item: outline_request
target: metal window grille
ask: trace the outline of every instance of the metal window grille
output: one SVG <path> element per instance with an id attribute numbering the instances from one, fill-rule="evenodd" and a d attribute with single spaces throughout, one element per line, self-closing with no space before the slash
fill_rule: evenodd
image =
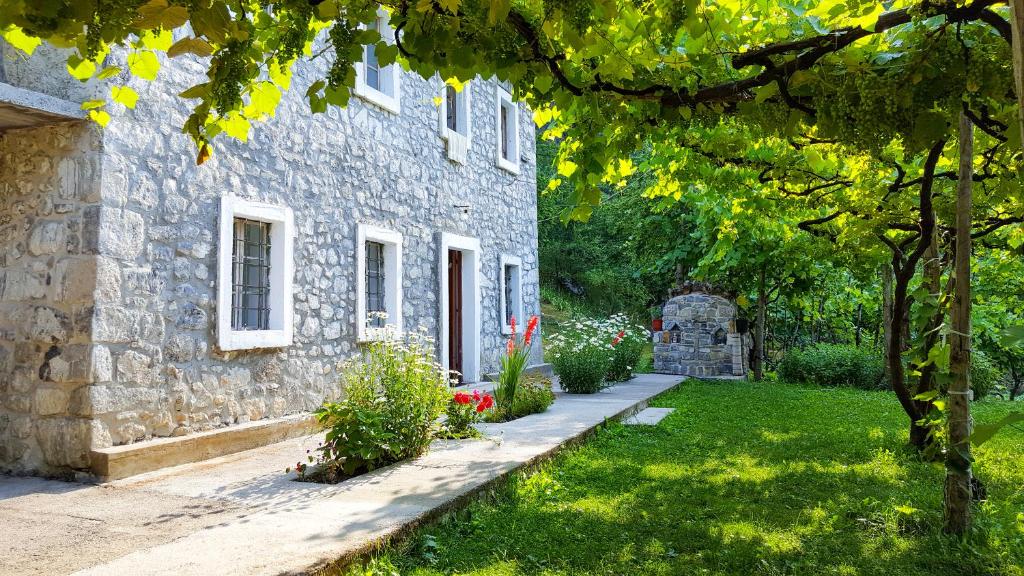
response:
<path id="1" fill-rule="evenodd" d="M 509 133 L 508 129 L 509 113 L 508 107 L 503 104 L 500 107 L 500 130 L 501 152 L 502 158 L 509 159 Z"/>
<path id="2" fill-rule="evenodd" d="M 243 218 L 234 218 L 234 228 L 232 262 L 232 300 L 231 323 L 233 330 L 269 330 L 270 296 L 270 273 L 271 259 L 270 223 L 251 220 Z"/>
<path id="3" fill-rule="evenodd" d="M 365 81 L 366 85 L 376 90 L 381 91 L 381 72 L 378 58 L 375 52 L 375 45 L 371 44 L 365 46 L 365 56 L 364 60 L 366 75 Z M 379 19 L 368 26 L 369 30 L 381 31 Z"/>
<path id="4" fill-rule="evenodd" d="M 458 130 L 458 125 L 457 92 L 453 86 L 447 84 L 446 89 L 446 123 L 449 130 L 457 132 Z"/>
<path id="5" fill-rule="evenodd" d="M 511 265 L 506 265 L 504 269 L 505 317 L 505 323 L 506 325 L 510 324 L 515 312 L 515 307 L 513 299 L 513 287 L 515 266 Z"/>
<path id="6" fill-rule="evenodd" d="M 379 314 L 372 313 L 386 313 L 385 288 L 385 276 L 384 245 L 377 242 L 367 242 L 365 247 L 366 253 L 366 296 L 368 320 L 368 326 L 375 327 L 383 327 L 386 323 L 386 319 Z"/>

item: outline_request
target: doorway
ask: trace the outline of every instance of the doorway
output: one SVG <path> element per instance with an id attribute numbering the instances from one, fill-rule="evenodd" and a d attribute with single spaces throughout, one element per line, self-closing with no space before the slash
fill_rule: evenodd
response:
<path id="1" fill-rule="evenodd" d="M 448 359 L 448 369 L 458 373 L 457 379 L 461 385 L 463 381 L 463 298 L 462 289 L 463 285 L 462 258 L 462 251 L 449 248 L 448 253 L 448 316 L 448 340 L 449 344 Z"/>
<path id="2" fill-rule="evenodd" d="M 439 297 L 440 302 L 439 359 L 445 368 L 461 373 L 460 382 L 477 382 L 480 378 L 480 287 L 479 278 L 481 261 L 479 239 L 442 233 L 439 242 Z"/>

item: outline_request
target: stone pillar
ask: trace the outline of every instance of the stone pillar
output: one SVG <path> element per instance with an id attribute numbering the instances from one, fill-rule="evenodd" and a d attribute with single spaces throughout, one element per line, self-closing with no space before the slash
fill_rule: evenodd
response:
<path id="1" fill-rule="evenodd" d="M 98 140 L 93 127 L 82 122 L 6 131 L 0 137 L 0 271 L 0 470 L 57 474 L 88 467 L 88 455 L 91 444 L 91 421 L 80 409 L 81 399 L 98 372 L 109 371 L 109 361 L 93 347 L 91 337 L 97 258 L 87 239 L 90 209 L 98 199 Z"/>

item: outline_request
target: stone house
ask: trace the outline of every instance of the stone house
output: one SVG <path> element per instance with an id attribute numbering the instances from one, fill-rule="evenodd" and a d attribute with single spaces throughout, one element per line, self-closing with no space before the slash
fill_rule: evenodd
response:
<path id="1" fill-rule="evenodd" d="M 63 56 L 43 46 L 29 59 L 5 46 L 0 72 L 0 471 L 65 476 L 83 472 L 112 477 L 252 446 L 293 435 L 324 398 L 338 396 L 338 365 L 387 324 L 403 329 L 421 328 L 437 342 L 438 360 L 471 382 L 496 369 L 510 318 L 539 313 L 534 132 L 530 113 L 494 80 L 476 79 L 460 93 L 392 66 L 375 67 L 372 54 L 358 67 L 358 91 L 348 107 L 310 115 L 304 89 L 323 74 L 313 63 L 299 63 L 275 117 L 254 127 L 247 144 L 221 139 L 211 160 L 197 167 L 194 146 L 181 131 L 188 103 L 173 96 L 204 76 L 203 65 L 186 57 L 165 61 L 155 83 L 124 78 L 141 96 L 134 111 L 111 104 L 112 121 L 104 130 L 84 118 L 79 103 L 106 93 L 104 85 L 74 81 L 64 71 Z M 106 468 L 117 457 L 137 459 L 128 469 Z M 150 446 L 166 455 L 147 461 Z"/>

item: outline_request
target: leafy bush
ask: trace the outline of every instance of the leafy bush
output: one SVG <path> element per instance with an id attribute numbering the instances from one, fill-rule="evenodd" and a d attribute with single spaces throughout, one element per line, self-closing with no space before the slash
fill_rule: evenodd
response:
<path id="1" fill-rule="evenodd" d="M 782 358 L 778 370 L 779 377 L 784 381 L 799 383 L 808 383 L 823 386 L 846 386 L 868 390 L 883 389 L 886 385 L 884 378 L 884 359 L 880 353 L 872 349 L 847 345 L 820 344 L 801 350 L 791 350 Z"/>
<path id="2" fill-rule="evenodd" d="M 425 452 L 434 436 L 438 420 L 450 399 L 449 375 L 434 359 L 434 354 L 424 335 L 417 333 L 401 337 L 393 335 L 367 345 L 361 355 L 345 363 L 342 368 L 341 382 L 346 398 L 337 402 L 326 402 L 316 413 L 317 420 L 328 428 L 325 441 L 318 449 L 320 469 L 325 481 L 335 481 L 418 455 Z"/>
<path id="3" fill-rule="evenodd" d="M 442 435 L 447 438 L 465 438 L 474 437 L 479 434 L 472 425 L 478 422 L 484 417 L 486 412 L 494 406 L 494 398 L 489 394 L 482 394 L 477 389 L 471 393 L 460 391 L 454 393 L 446 408 L 446 417 L 444 429 Z"/>
<path id="4" fill-rule="evenodd" d="M 970 370 L 971 388 L 974 393 L 974 400 L 981 400 L 1002 386 L 1002 379 L 1003 373 L 995 363 L 985 354 L 976 350 L 971 352 L 971 366 Z"/>
<path id="5" fill-rule="evenodd" d="M 561 351 L 553 355 L 552 364 L 555 372 L 559 377 L 560 386 L 566 392 L 578 394 L 592 394 L 603 388 L 610 361 L 610 356 L 607 345 L 598 345 L 586 343 L 572 350 Z"/>
<path id="6" fill-rule="evenodd" d="M 521 381 L 510 413 L 505 414 L 495 411 L 485 416 L 490 421 L 505 421 L 533 414 L 544 412 L 555 401 L 555 396 L 552 390 L 552 383 L 549 378 L 538 375 L 524 377 Z"/>
<path id="7" fill-rule="evenodd" d="M 638 366 L 647 341 L 647 331 L 641 326 L 624 326 L 612 339 L 612 351 L 607 376 L 607 380 L 611 382 L 622 382 L 630 379 Z M 617 319 L 625 320 L 624 316 L 612 316 L 613 322 Z"/>

